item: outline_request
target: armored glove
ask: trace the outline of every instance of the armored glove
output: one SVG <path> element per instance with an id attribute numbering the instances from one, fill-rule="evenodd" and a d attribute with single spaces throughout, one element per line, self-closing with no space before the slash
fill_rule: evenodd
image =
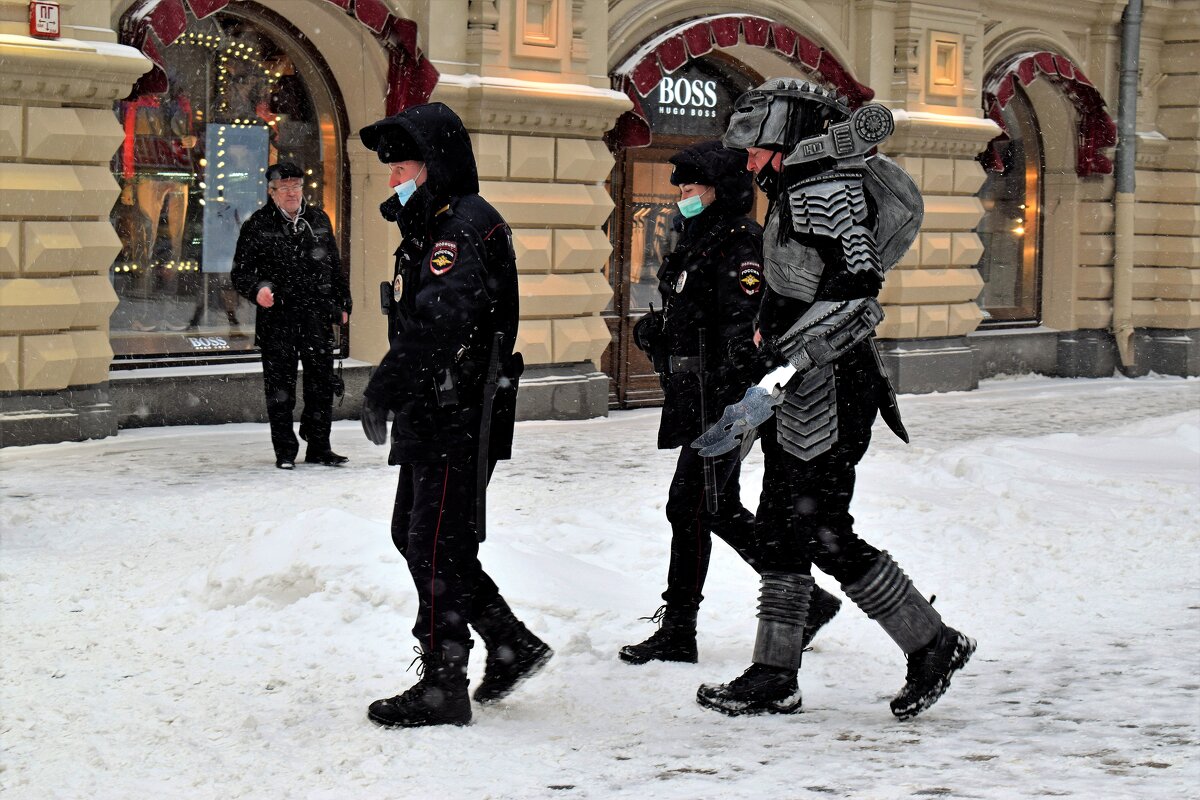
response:
<path id="1" fill-rule="evenodd" d="M 387 409 L 368 398 L 364 398 L 361 411 L 361 425 L 366 436 L 373 444 L 382 445 L 387 442 Z"/>

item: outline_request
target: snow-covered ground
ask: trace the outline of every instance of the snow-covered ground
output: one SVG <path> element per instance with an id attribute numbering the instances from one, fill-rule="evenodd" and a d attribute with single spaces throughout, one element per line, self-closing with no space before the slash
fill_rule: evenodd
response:
<path id="1" fill-rule="evenodd" d="M 610 798 L 1121 798 L 1195 798 L 1200 772 L 1200 381 L 1151 377 L 1135 380 L 993 379 L 975 392 L 901 397 L 913 444 L 905 447 L 881 426 L 861 470 L 854 510 L 863 537 L 892 553 L 949 622 L 979 639 L 979 651 L 939 705 L 910 723 L 893 720 L 886 702 L 903 681 L 903 657 L 878 628 L 849 604 L 818 639 L 801 672 L 806 711 L 798 716 L 728 718 L 694 704 L 698 683 L 735 677 L 748 663 L 754 633 L 755 576 L 717 544 L 700 626 L 701 663 L 631 667 L 616 660 L 618 646 L 644 638 L 663 586 L 669 539 L 662 508 L 674 454 L 653 449 L 657 410 L 616 413 L 605 421 L 520 423 L 515 458 L 496 474 L 483 561 L 519 614 L 558 651 L 547 670 L 497 707 L 479 710 L 468 729 L 382 730 L 365 720 L 366 705 L 409 686 L 415 593 L 387 532 L 396 473 L 352 422 L 335 426 L 334 446 L 353 460 L 342 470 L 302 465 L 292 474 L 274 469 L 265 425 L 136 429 L 102 441 L 0 451 L 0 790 L 13 798 Z M 756 452 L 743 480 L 744 501 L 753 509 L 762 467 Z M 477 649 L 471 679 L 483 669 Z"/>

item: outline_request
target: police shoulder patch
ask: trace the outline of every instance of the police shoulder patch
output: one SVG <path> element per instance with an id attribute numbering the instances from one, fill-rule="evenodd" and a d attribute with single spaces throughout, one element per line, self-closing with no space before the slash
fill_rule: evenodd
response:
<path id="1" fill-rule="evenodd" d="M 432 247 L 429 263 L 431 272 L 435 275 L 442 275 L 449 271 L 455 264 L 458 253 L 458 244 L 449 240 L 438 240 Z"/>
<path id="2" fill-rule="evenodd" d="M 761 265 L 755 262 L 743 262 L 739 268 L 738 278 L 739 284 L 743 292 L 748 295 L 756 295 L 761 290 L 763 281 L 763 275 Z"/>

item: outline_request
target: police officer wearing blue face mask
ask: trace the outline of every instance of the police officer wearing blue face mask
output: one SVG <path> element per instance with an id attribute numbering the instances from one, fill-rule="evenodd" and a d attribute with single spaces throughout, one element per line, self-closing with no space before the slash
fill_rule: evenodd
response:
<path id="1" fill-rule="evenodd" d="M 635 343 L 651 357 L 665 393 L 658 438 L 659 449 L 681 448 L 665 511 L 672 533 L 664 605 L 650 618 L 661 625 L 647 640 L 621 648 L 619 658 L 637 665 L 653 660 L 697 662 L 696 622 L 711 551 L 711 534 L 716 534 L 752 566 L 757 567 L 753 514 L 741 505 L 738 452 L 709 461 L 707 481 L 705 463 L 689 443 L 716 420 L 727 403 L 741 399 L 747 387 L 759 380 L 768 367 L 753 344 L 753 329 L 763 290 L 762 228 L 747 216 L 753 205 L 752 175 L 745 169 L 745 156 L 725 149 L 717 140 L 690 146 L 671 157 L 671 183 L 680 189 L 677 245 L 664 260 L 658 273 L 662 312 L 645 315 L 634 328 Z M 808 639 L 836 612 L 841 602 L 824 592 L 815 596 Z"/>
<path id="2" fill-rule="evenodd" d="M 469 137 L 461 119 L 443 103 L 416 106 L 362 129 L 359 137 L 388 166 L 393 194 L 380 206 L 384 218 L 397 223 L 403 235 L 391 285 L 384 284 L 391 347 L 372 375 L 364 394 L 362 421 L 365 433 L 377 445 L 388 441 L 387 418 L 392 417 L 389 464 L 401 466 L 392 519 L 392 540 L 406 559 L 419 600 L 415 633 L 423 666 L 420 680 L 404 693 L 371 703 L 368 717 L 389 728 L 468 723 L 473 715 L 467 689 L 467 660 L 472 644 L 468 625 L 477 632 L 488 650 L 483 677 L 473 696 L 478 703 L 496 702 L 544 665 L 553 651 L 517 619 L 478 560 L 483 505 L 478 499 L 497 460 L 510 458 L 518 379 L 522 369 L 521 354 L 513 352 L 518 321 L 518 284 L 511 230 L 497 210 L 480 196 L 476 165 Z"/>

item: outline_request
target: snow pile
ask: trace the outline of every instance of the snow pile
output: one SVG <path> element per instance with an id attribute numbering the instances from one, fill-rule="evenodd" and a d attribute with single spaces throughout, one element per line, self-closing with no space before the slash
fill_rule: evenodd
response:
<path id="1" fill-rule="evenodd" d="M 789 797 L 1180 798 L 1200 784 L 1196 753 L 1200 715 L 1200 624 L 1200 381 L 1169 379 L 1074 381 L 1027 378 L 989 381 L 978 392 L 900 398 L 914 445 L 905 447 L 880 426 L 860 473 L 854 513 L 863 538 L 890 551 L 951 624 L 980 639 L 979 652 L 939 705 L 910 723 L 894 721 L 886 702 L 903 681 L 904 659 L 877 626 L 847 604 L 804 659 L 805 714 L 783 718 L 726 718 L 694 704 L 699 683 L 733 678 L 750 663 L 757 583 L 751 570 L 717 544 L 700 619 L 700 664 L 627 666 L 615 658 L 618 647 L 646 637 L 666 572 L 668 537 L 663 508 L 675 453 L 654 450 L 655 411 L 624 412 L 596 422 L 519 424 L 516 459 L 496 471 L 483 562 L 519 615 L 557 650 L 548 669 L 496 708 L 479 709 L 470 728 L 386 732 L 365 721 L 366 704 L 409 686 L 415 594 L 388 527 L 396 474 L 351 422 L 335 425 L 334 446 L 353 458 L 346 468 L 273 469 L 265 425 L 140 429 L 104 441 L 0 450 L 0 749 L 0 788 L 12 798 L 417 798 Z M 762 460 L 756 453 L 743 471 L 743 502 L 755 506 Z M 473 683 L 483 670 L 479 644 L 470 665 Z"/>

